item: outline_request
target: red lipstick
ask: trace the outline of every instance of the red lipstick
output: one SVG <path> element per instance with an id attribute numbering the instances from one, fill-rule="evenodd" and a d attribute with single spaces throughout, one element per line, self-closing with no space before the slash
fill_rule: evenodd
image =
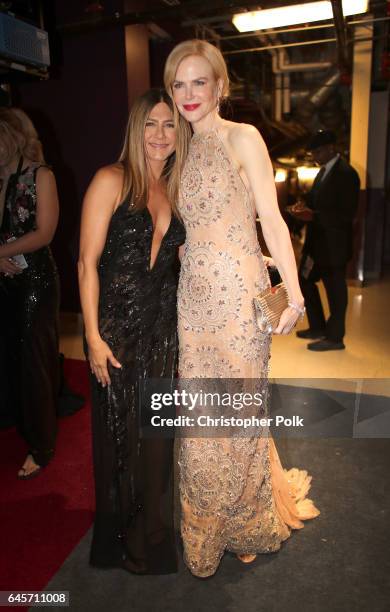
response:
<path id="1" fill-rule="evenodd" d="M 189 104 L 183 105 L 183 108 L 188 111 L 192 111 L 196 109 L 200 106 L 199 102 L 198 104 Z"/>

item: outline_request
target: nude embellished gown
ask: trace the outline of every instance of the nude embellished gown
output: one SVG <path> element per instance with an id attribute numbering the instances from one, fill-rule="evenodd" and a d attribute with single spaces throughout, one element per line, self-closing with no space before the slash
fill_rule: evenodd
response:
<path id="1" fill-rule="evenodd" d="M 218 130 L 193 135 L 182 177 L 179 210 L 186 229 L 186 236 L 178 292 L 179 376 L 183 379 L 216 379 L 267 380 L 270 345 L 270 337 L 259 332 L 254 316 L 253 297 L 270 284 L 257 237 L 255 207 L 237 169 L 229 157 Z M 193 574 L 203 578 L 214 574 L 225 550 L 240 554 L 272 552 L 278 550 L 291 531 L 303 527 L 302 521 L 316 516 L 320 513 L 306 496 L 312 480 L 305 470 L 283 470 L 272 438 L 265 436 L 231 437 L 218 438 L 183 438 L 179 458 L 180 471 L 181 525 L 185 562 Z"/>

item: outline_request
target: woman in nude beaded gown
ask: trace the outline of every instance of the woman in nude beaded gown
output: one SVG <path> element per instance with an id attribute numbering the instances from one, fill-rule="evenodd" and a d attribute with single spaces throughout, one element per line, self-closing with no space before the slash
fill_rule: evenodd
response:
<path id="1" fill-rule="evenodd" d="M 304 310 L 289 233 L 278 210 L 272 167 L 264 142 L 255 127 L 223 120 L 219 115 L 219 102 L 228 92 L 228 76 L 225 62 L 219 50 L 205 41 L 196 40 L 182 42 L 170 53 L 165 68 L 165 84 L 180 114 L 191 123 L 194 133 L 181 177 L 181 191 L 178 208 L 186 229 L 186 240 L 182 257 L 178 294 L 179 376 L 185 379 L 216 379 L 267 380 L 271 336 L 261 334 L 255 322 L 253 299 L 261 290 L 269 286 L 269 279 L 256 234 L 256 211 L 260 218 L 266 242 L 288 290 L 290 305 L 283 313 L 275 333 L 289 333 Z M 181 526 L 185 562 L 194 575 L 204 578 L 215 573 L 225 550 L 233 551 L 242 562 L 250 562 L 260 553 L 277 551 L 292 529 L 303 528 L 302 520 L 315 517 L 320 513 L 306 496 L 312 479 L 306 472 L 295 468 L 287 472 L 282 469 L 273 439 L 258 435 L 253 437 L 187 438 L 182 440 L 179 459 L 180 469 Z"/>

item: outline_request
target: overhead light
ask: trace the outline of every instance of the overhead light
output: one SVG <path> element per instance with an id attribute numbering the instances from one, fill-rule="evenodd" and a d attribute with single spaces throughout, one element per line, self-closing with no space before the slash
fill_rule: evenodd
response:
<path id="1" fill-rule="evenodd" d="M 280 168 L 276 170 L 275 177 L 274 179 L 276 183 L 280 183 L 285 182 L 286 178 L 287 178 L 287 174 L 286 170 Z"/>
<path id="2" fill-rule="evenodd" d="M 298 180 L 301 182 L 312 182 L 319 171 L 319 167 L 301 166 L 297 168 Z"/>
<path id="3" fill-rule="evenodd" d="M 275 8 L 235 14 L 232 19 L 233 24 L 240 32 L 244 32 L 262 30 L 317 21 L 328 20 L 333 18 L 332 6 L 330 1 L 324 0 L 325 1 L 310 2 L 302 4 L 291 5 Z M 347 16 L 364 13 L 368 11 L 368 0 L 342 0 L 343 15 Z"/>

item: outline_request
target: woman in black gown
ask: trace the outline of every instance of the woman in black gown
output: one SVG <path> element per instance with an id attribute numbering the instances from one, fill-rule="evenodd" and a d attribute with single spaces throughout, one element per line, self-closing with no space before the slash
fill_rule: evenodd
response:
<path id="1" fill-rule="evenodd" d="M 29 448 L 27 457 L 18 475 L 21 479 L 33 478 L 48 464 L 54 453 L 56 433 L 56 414 L 59 380 L 58 339 L 59 287 L 58 273 L 49 245 L 57 228 L 59 206 L 55 178 L 50 169 L 45 166 L 41 145 L 30 119 L 19 109 L 0 108 L 0 170 L 2 181 L 0 196 L 0 328 L 2 351 L 2 377 L 7 388 L 0 390 L 2 403 L 6 404 L 5 409 L 17 422 L 19 431 L 25 439 Z"/>
<path id="2" fill-rule="evenodd" d="M 86 347 L 91 369 L 93 412 L 93 450 L 96 496 L 96 512 L 90 561 L 92 565 L 102 567 L 122 567 L 137 574 L 162 574 L 176 572 L 177 566 L 173 522 L 173 496 L 172 475 L 173 441 L 168 439 L 145 439 L 138 436 L 139 412 L 138 397 L 139 385 L 148 378 L 175 377 L 177 352 L 176 323 L 177 252 L 185 237 L 183 226 L 172 213 L 171 203 L 178 190 L 178 158 L 183 159 L 187 137 L 187 127 L 180 119 L 174 120 L 171 100 L 163 90 L 155 88 L 136 100 L 131 111 L 122 153 L 118 164 L 103 168 L 97 172 L 86 194 L 83 208 L 79 268 L 80 290 L 85 326 Z"/>

